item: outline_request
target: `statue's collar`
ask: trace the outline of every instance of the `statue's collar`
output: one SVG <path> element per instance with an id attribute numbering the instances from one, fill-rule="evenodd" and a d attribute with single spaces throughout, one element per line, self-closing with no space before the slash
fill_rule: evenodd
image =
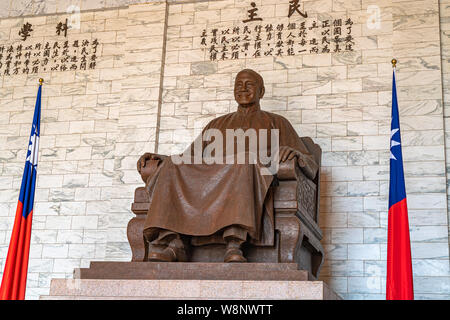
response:
<path id="1" fill-rule="evenodd" d="M 244 115 L 248 115 L 249 114 L 260 110 L 260 106 L 258 105 L 256 105 L 248 107 L 243 107 L 239 105 L 238 108 L 238 112 L 244 114 Z"/>

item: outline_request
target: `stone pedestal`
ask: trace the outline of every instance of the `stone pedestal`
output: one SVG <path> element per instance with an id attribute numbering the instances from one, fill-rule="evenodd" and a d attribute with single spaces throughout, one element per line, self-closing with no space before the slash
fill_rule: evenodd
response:
<path id="1" fill-rule="evenodd" d="M 75 269 L 74 274 L 74 279 L 52 279 L 49 296 L 40 296 L 43 300 L 56 299 L 191 299 L 198 300 L 221 299 L 264 299 L 335 300 L 341 298 L 322 281 L 315 281 L 307 271 L 297 269 L 297 265 L 293 263 L 255 263 L 237 264 L 215 263 L 167 263 L 145 262 L 92 262 L 90 268 Z"/>

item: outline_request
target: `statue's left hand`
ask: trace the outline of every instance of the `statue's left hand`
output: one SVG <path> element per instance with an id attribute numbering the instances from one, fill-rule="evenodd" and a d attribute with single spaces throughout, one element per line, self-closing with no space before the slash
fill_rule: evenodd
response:
<path id="1" fill-rule="evenodd" d="M 304 167 L 306 165 L 303 159 L 303 157 L 302 153 L 290 147 L 286 146 L 281 146 L 279 150 L 279 159 L 280 163 L 288 160 L 292 160 L 295 156 L 297 159 L 298 163 L 300 167 Z"/>

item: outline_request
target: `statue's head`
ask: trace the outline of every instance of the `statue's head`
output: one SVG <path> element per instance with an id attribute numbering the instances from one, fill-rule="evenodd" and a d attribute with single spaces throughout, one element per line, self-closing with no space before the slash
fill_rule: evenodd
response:
<path id="1" fill-rule="evenodd" d="M 249 69 L 244 69 L 238 73 L 235 79 L 234 93 L 235 99 L 239 105 L 243 107 L 247 107 L 255 105 L 259 105 L 259 100 L 263 97 L 265 92 L 264 83 L 262 76 L 253 70 Z"/>

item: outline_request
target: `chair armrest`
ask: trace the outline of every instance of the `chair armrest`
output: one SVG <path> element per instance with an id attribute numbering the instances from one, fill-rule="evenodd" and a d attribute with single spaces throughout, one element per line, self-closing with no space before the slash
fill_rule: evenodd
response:
<path id="1" fill-rule="evenodd" d="M 278 181 L 279 180 L 297 180 L 297 177 L 296 166 L 298 166 L 296 157 L 295 159 L 294 157 L 293 159 L 282 162 L 279 164 L 279 168 L 277 174 Z"/>
<path id="2" fill-rule="evenodd" d="M 302 160 L 303 164 L 299 166 L 299 163 L 296 157 L 290 160 L 287 160 L 279 164 L 279 169 L 276 177 L 280 180 L 298 180 L 298 170 L 302 171 L 303 174 L 309 179 L 314 181 L 319 167 L 315 160 L 313 156 L 309 155 L 302 155 Z"/>
<path id="3" fill-rule="evenodd" d="M 149 207 L 149 195 L 146 189 L 146 187 L 139 187 L 135 189 L 134 201 L 131 207 L 131 211 L 137 215 L 146 215 L 148 211 Z"/>

